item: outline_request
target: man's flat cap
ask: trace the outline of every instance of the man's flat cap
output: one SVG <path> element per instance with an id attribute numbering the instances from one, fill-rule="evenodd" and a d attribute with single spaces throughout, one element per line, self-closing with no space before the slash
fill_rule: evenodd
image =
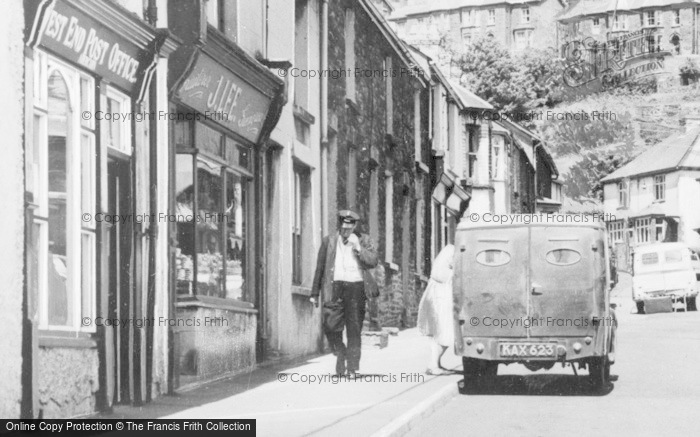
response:
<path id="1" fill-rule="evenodd" d="M 342 210 L 338 212 L 338 217 L 341 222 L 346 223 L 354 223 L 360 220 L 360 218 L 358 214 L 353 211 L 349 210 Z"/>

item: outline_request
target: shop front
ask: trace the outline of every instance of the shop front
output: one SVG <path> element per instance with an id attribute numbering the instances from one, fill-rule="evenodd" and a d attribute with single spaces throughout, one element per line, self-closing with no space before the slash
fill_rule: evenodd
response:
<path id="1" fill-rule="evenodd" d="M 26 15 L 25 82 L 27 134 L 25 144 L 27 216 L 27 324 L 24 331 L 29 344 L 24 355 L 25 414 L 36 417 L 71 417 L 90 413 L 117 403 L 140 403 L 151 398 L 152 327 L 118 323 L 113 320 L 148 319 L 153 302 L 149 292 L 149 248 L 153 237 L 146 224 L 129 218 L 150 213 L 150 143 L 148 123 L 137 123 L 128 114 L 149 111 L 149 85 L 157 57 L 165 39 L 156 30 L 112 2 L 63 1 L 25 2 Z"/>
<path id="2" fill-rule="evenodd" d="M 262 146 L 279 116 L 283 86 L 267 69 L 220 35 L 209 35 L 206 46 L 198 47 L 183 47 L 178 57 L 182 61 L 171 65 L 171 112 L 173 187 L 172 198 L 173 272 L 176 322 L 173 330 L 175 342 L 174 365 L 174 386 L 182 387 L 249 369 L 255 365 L 259 338 L 258 315 L 262 305 L 263 270 L 262 223 L 262 179 L 260 175 L 264 151 Z"/>

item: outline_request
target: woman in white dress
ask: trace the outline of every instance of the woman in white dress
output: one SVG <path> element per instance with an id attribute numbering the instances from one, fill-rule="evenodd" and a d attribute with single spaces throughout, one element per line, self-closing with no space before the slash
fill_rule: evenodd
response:
<path id="1" fill-rule="evenodd" d="M 431 337 L 431 346 L 429 362 L 426 373 L 430 375 L 438 375 L 446 373 L 440 366 L 440 359 L 450 345 L 454 344 L 453 302 L 452 293 L 452 283 L 454 246 L 450 244 L 444 247 L 433 262 L 430 279 L 419 305 L 417 324 L 421 334 Z"/>

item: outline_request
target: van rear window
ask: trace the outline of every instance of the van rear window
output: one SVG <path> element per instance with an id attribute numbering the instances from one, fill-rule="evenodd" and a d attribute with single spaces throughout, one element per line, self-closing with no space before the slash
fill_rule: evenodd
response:
<path id="1" fill-rule="evenodd" d="M 681 262 L 683 257 L 681 251 L 679 250 L 675 250 L 671 251 L 666 251 L 664 255 L 665 255 L 665 261 L 668 262 Z"/>
<path id="2" fill-rule="evenodd" d="M 641 261 L 643 265 L 650 265 L 657 264 L 658 262 L 658 254 L 654 252 L 655 253 L 651 253 L 643 254 L 642 255 Z"/>
<path id="3" fill-rule="evenodd" d="M 478 253 L 476 257 L 476 261 L 483 265 L 490 266 L 499 266 L 507 264 L 511 260 L 510 254 L 502 250 L 486 250 Z"/>
<path id="4" fill-rule="evenodd" d="M 549 251 L 546 255 L 546 259 L 549 263 L 562 266 L 575 264 L 581 260 L 581 256 L 579 252 L 571 249 L 554 249 L 556 250 Z"/>

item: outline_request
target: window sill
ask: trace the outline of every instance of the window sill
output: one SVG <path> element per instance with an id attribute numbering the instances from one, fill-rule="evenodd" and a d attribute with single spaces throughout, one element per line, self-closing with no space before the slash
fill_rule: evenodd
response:
<path id="1" fill-rule="evenodd" d="M 297 285 L 293 285 L 292 288 L 292 294 L 294 295 L 306 297 L 310 297 L 311 295 L 311 288 Z"/>
<path id="2" fill-rule="evenodd" d="M 399 266 L 396 264 L 390 261 L 386 261 L 385 264 L 386 268 L 395 272 L 398 272 L 399 270 Z"/>
<path id="3" fill-rule="evenodd" d="M 63 348 L 70 348 L 91 349 L 97 347 L 97 342 L 90 334 L 82 332 L 64 332 L 40 330 L 38 341 L 40 347 Z"/>
<path id="4" fill-rule="evenodd" d="M 294 104 L 293 109 L 293 113 L 294 117 L 306 124 L 310 126 L 315 123 L 315 117 L 305 109 L 301 106 Z"/>
<path id="5" fill-rule="evenodd" d="M 654 204 L 660 204 L 665 203 L 665 199 L 657 199 L 652 202 Z"/>
<path id="6" fill-rule="evenodd" d="M 204 308 L 211 308 L 228 310 L 248 314 L 257 314 L 258 312 L 252 303 L 230 299 L 207 296 L 184 296 L 178 298 L 176 305 L 177 308 L 199 307 Z"/>

